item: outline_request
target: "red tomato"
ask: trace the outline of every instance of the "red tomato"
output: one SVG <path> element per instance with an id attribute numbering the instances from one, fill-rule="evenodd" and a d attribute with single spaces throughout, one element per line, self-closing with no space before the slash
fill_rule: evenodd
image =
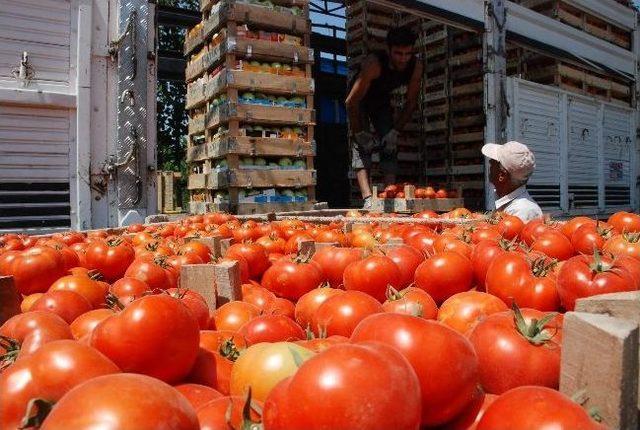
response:
<path id="1" fill-rule="evenodd" d="M 23 251 L 10 251 L 4 254 L 0 262 L 0 275 L 13 276 L 15 288 L 20 294 L 27 295 L 40 292 L 46 292 L 53 282 L 64 275 L 66 271 L 63 258 L 59 251 L 48 247 L 34 247 Z"/>
<path id="2" fill-rule="evenodd" d="M 538 236 L 533 243 L 531 249 L 535 251 L 541 252 L 550 257 L 562 261 L 566 260 L 572 257 L 575 253 L 570 241 L 563 234 L 556 230 L 549 229 Z"/>
<path id="3" fill-rule="evenodd" d="M 243 412 L 247 399 L 240 396 L 231 396 L 216 399 L 204 405 L 197 410 L 197 415 L 200 426 L 200 430 L 215 430 L 242 429 L 244 425 L 248 424 L 243 416 Z M 253 399 L 250 404 L 250 418 L 253 423 L 259 423 L 260 413 L 257 411 L 262 411 L 263 403 Z"/>
<path id="4" fill-rule="evenodd" d="M 142 297 L 149 289 L 148 285 L 145 282 L 135 278 L 124 277 L 112 284 L 110 288 L 110 293 L 118 299 L 123 306 L 128 304 L 137 298 Z"/>
<path id="5" fill-rule="evenodd" d="M 64 269 L 67 270 L 80 265 L 80 261 L 78 255 L 71 248 L 67 247 L 64 243 L 53 240 L 47 240 L 42 242 L 41 246 L 49 247 L 58 251 L 62 257 Z"/>
<path id="6" fill-rule="evenodd" d="M 99 428 L 105 425 L 105 417 L 108 417 L 108 427 L 113 428 L 129 428 L 133 422 L 138 428 L 153 429 L 167 428 L 169 422 L 171 430 L 196 430 L 200 428 L 196 414 L 188 400 L 173 387 L 157 379 L 137 374 L 117 374 L 96 377 L 78 386 L 67 393 L 54 407 L 40 429 L 47 430 L 66 428 L 80 429 Z"/>
<path id="7" fill-rule="evenodd" d="M 110 309 L 95 309 L 78 316 L 70 325 L 70 329 L 74 339 L 79 340 L 84 337 L 91 334 L 97 325 L 104 320 L 115 313 Z"/>
<path id="8" fill-rule="evenodd" d="M 387 299 L 383 305 L 383 310 L 386 312 L 405 314 L 420 317 L 426 319 L 436 319 L 438 312 L 438 308 L 432 297 L 424 291 L 415 287 L 409 287 L 401 291 L 390 288 L 387 294 Z"/>
<path id="9" fill-rule="evenodd" d="M 269 268 L 270 264 L 266 251 L 261 245 L 254 243 L 233 244 L 228 250 L 225 256 L 227 258 L 243 257 L 247 263 L 249 271 L 249 277 L 252 279 L 259 280 L 263 273 Z"/>
<path id="10" fill-rule="evenodd" d="M 441 188 L 435 194 L 435 198 L 441 199 L 440 198 L 444 199 L 448 198 L 448 194 L 447 191 Z"/>
<path id="11" fill-rule="evenodd" d="M 625 234 L 614 236 L 605 243 L 603 248 L 605 252 L 618 256 L 622 256 L 624 255 L 635 258 L 636 260 L 640 260 L 640 234 Z"/>
<path id="12" fill-rule="evenodd" d="M 617 261 L 611 258 L 596 254 L 592 256 L 583 255 L 574 257 L 564 263 L 558 273 L 557 288 L 562 304 L 566 310 L 573 311 L 577 299 L 603 294 L 618 292 L 633 291 L 637 289 L 636 281 L 629 271 Z"/>
<path id="13" fill-rule="evenodd" d="M 344 234 L 336 230 L 332 229 L 323 230 L 318 233 L 315 238 L 316 243 L 335 243 L 339 245 L 346 245 L 347 240 Z"/>
<path id="14" fill-rule="evenodd" d="M 286 241 L 280 237 L 275 233 L 271 233 L 270 235 L 261 237 L 255 242 L 258 244 L 264 247 L 264 248 L 268 254 L 276 253 L 283 254 L 285 249 Z"/>
<path id="15" fill-rule="evenodd" d="M 475 283 L 480 290 L 486 290 L 485 286 L 486 274 L 491 263 L 497 256 L 502 254 L 506 251 L 511 251 L 515 250 L 515 244 L 509 242 L 488 240 L 479 242 L 474 248 L 471 257 L 472 267 L 473 265 L 474 279 Z"/>
<path id="16" fill-rule="evenodd" d="M 509 310 L 504 302 L 497 297 L 489 294 L 472 290 L 456 294 L 447 299 L 440 307 L 437 317 L 438 321 L 446 325 L 460 333 L 465 334 L 479 322 L 489 315 L 500 312 Z"/>
<path id="17" fill-rule="evenodd" d="M 426 229 L 415 234 L 408 234 L 404 236 L 404 240 L 406 244 L 427 255 L 431 255 L 435 253 L 434 246 L 435 242 L 439 236 L 434 232 L 428 229 Z"/>
<path id="18" fill-rule="evenodd" d="M 286 316 L 278 315 L 262 315 L 254 318 L 250 321 L 246 323 L 240 328 L 239 332 L 244 338 L 249 346 L 257 343 L 266 342 L 279 342 L 301 340 L 305 338 L 305 334 L 301 327 L 294 321 Z"/>
<path id="19" fill-rule="evenodd" d="M 615 231 L 620 234 L 625 233 L 640 233 L 640 215 L 632 213 L 621 211 L 623 212 L 618 212 L 612 215 L 607 222 L 612 225 Z"/>
<path id="20" fill-rule="evenodd" d="M 307 241 L 312 241 L 314 240 L 312 236 L 306 232 L 302 231 L 295 234 L 288 239 L 285 245 L 284 250 L 284 254 L 297 254 L 299 251 L 301 243 Z"/>
<path id="21" fill-rule="evenodd" d="M 270 302 L 276 299 L 276 296 L 270 291 L 263 287 L 249 284 L 242 284 L 242 301 L 249 303 L 257 307 L 262 311 L 263 311 Z"/>
<path id="22" fill-rule="evenodd" d="M 536 429 L 579 430 L 602 430 L 606 428 L 592 420 L 587 412 L 578 404 L 558 391 L 543 387 L 531 386 L 523 386 L 511 390 L 498 397 L 487 409 L 477 426 L 477 430 L 514 429 L 531 430 Z"/>
<path id="23" fill-rule="evenodd" d="M 552 228 L 549 224 L 545 223 L 544 219 L 535 219 L 530 221 L 525 225 L 520 234 L 520 238 L 530 247 L 536 239 L 544 232 Z"/>
<path id="24" fill-rule="evenodd" d="M 482 241 L 492 240 L 493 241 L 498 241 L 502 239 L 502 235 L 500 233 L 495 227 L 491 226 L 486 226 L 482 228 L 477 228 L 473 230 L 470 237 L 471 243 L 476 244 Z M 471 255 L 466 255 L 469 257 Z"/>
<path id="25" fill-rule="evenodd" d="M 57 291 L 53 290 L 44 294 L 32 305 L 31 310 L 38 311 L 38 310 L 51 312 L 57 314 L 69 324 L 81 315 L 91 310 L 92 306 L 83 296 L 73 291 L 63 290 Z"/>
<path id="26" fill-rule="evenodd" d="M 17 358 L 19 360 L 33 353 L 47 343 L 58 340 L 73 338 L 69 325 L 60 317 L 54 313 L 42 311 L 30 311 L 26 313 L 15 315 L 4 323 L 0 328 L 0 335 L 10 338 L 18 342 L 19 346 L 19 354 Z M 0 364 L 10 364 L 14 359 L 10 357 L 3 357 Z"/>
<path id="27" fill-rule="evenodd" d="M 320 305 L 314 315 L 311 327 L 315 334 L 325 333 L 327 336 L 338 335 L 349 337 L 359 322 L 369 315 L 383 312 L 382 305 L 376 299 L 365 293 L 358 291 L 348 291 L 328 298 Z"/>
<path id="28" fill-rule="evenodd" d="M 237 331 L 246 323 L 260 314 L 260 309 L 252 304 L 239 301 L 232 301 L 222 305 L 214 311 L 213 318 L 215 322 L 215 326 L 217 330 L 222 330 Z"/>
<path id="29" fill-rule="evenodd" d="M 293 342 L 305 348 L 317 353 L 337 344 L 350 342 L 348 337 L 335 335 L 324 338 L 317 338 L 298 341 Z"/>
<path id="30" fill-rule="evenodd" d="M 198 350 L 199 336 L 198 323 L 187 307 L 178 300 L 167 295 L 149 295 L 136 300 L 129 305 L 121 312 L 105 320 L 94 329 L 91 338 L 91 345 L 113 360 L 123 371 L 141 373 L 169 382 L 177 382 L 188 374 L 195 361 Z"/>
<path id="31" fill-rule="evenodd" d="M 323 287 L 314 289 L 303 295 L 297 302 L 295 306 L 295 320 L 302 328 L 309 328 L 313 322 L 314 316 L 318 309 L 326 300 L 335 295 L 342 294 L 343 290 L 334 289 L 334 288 Z"/>
<path id="32" fill-rule="evenodd" d="M 512 240 L 518 237 L 523 229 L 525 224 L 519 217 L 506 214 L 502 214 L 500 219 L 496 226 L 497 229 L 504 239 L 508 240 Z"/>
<path id="33" fill-rule="evenodd" d="M 444 426 L 444 430 L 476 430 L 479 422 L 488 408 L 499 396 L 491 394 L 486 394 L 479 389 L 477 395 L 468 407 L 453 421 Z"/>
<path id="34" fill-rule="evenodd" d="M 121 278 L 135 258 L 135 252 L 132 246 L 128 243 L 119 238 L 105 240 L 94 240 L 87 245 L 85 253 L 86 263 L 86 268 L 98 270 L 108 282 L 112 283 Z"/>
<path id="35" fill-rule="evenodd" d="M 333 288 L 339 288 L 343 283 L 344 271 L 348 265 L 363 258 L 363 253 L 361 249 L 351 248 L 340 248 L 331 246 L 322 248 L 317 251 L 311 260 L 319 265 L 325 278 Z"/>
<path id="36" fill-rule="evenodd" d="M 282 298 L 275 298 L 274 300 L 270 301 L 264 309 L 264 313 L 267 315 L 280 315 L 285 316 L 293 320 L 295 319 L 295 307 L 294 303 L 286 299 Z"/>
<path id="37" fill-rule="evenodd" d="M 530 257 L 517 252 L 506 252 L 494 258 L 487 271 L 486 280 L 486 288 L 487 292 L 499 298 L 510 306 L 515 302 L 519 306 L 536 309 L 542 311 L 555 311 L 560 309 L 560 298 L 558 293 L 556 275 L 554 271 L 555 264 L 544 257 L 538 258 L 532 261 Z"/>
<path id="38" fill-rule="evenodd" d="M 526 385 L 539 385 L 557 389 L 559 383 L 562 324 L 554 314 L 546 314 L 530 309 L 519 310 L 496 313 L 488 316 L 477 324 L 469 334 L 469 339 L 473 345 L 479 359 L 480 381 L 484 391 L 493 394 L 501 394 L 515 387 Z"/>
<path id="39" fill-rule="evenodd" d="M 102 284 L 100 284 L 86 276 L 78 275 L 70 275 L 59 278 L 51 286 L 48 292 L 59 291 L 71 291 L 79 294 L 85 298 L 90 304 L 92 308 L 101 308 L 105 303 L 105 297 L 107 292 Z"/>
<path id="40" fill-rule="evenodd" d="M 415 373 L 405 358 L 394 348 L 378 343 L 339 344 L 327 349 L 304 362 L 293 376 L 282 381 L 273 389 L 265 401 L 263 419 L 265 428 L 270 430 L 291 429 L 357 429 L 361 430 L 386 429 L 417 429 L 420 422 L 420 387 Z"/>
<path id="41" fill-rule="evenodd" d="M 446 251 L 451 252 L 456 252 L 462 255 L 467 258 L 471 258 L 472 251 L 472 247 L 467 243 L 459 238 L 453 235 L 447 234 L 442 234 L 435 240 L 434 245 L 434 250 L 436 254 L 438 254 Z"/>
<path id="42" fill-rule="evenodd" d="M 203 263 L 209 263 L 211 260 L 211 251 L 209 247 L 203 243 L 196 240 L 191 240 L 179 248 L 179 254 L 195 254 L 200 258 Z"/>
<path id="43" fill-rule="evenodd" d="M 588 217 L 580 216 L 571 219 L 565 223 L 560 227 L 560 232 L 565 235 L 567 239 L 571 240 L 574 233 L 581 227 L 585 225 L 592 225 L 597 222 L 592 219 Z"/>
<path id="44" fill-rule="evenodd" d="M 284 258 L 277 261 L 270 267 L 265 272 L 262 279 L 262 285 L 269 290 L 278 296 L 282 297 L 295 301 L 308 292 L 319 286 L 324 280 L 322 272 L 320 268 L 316 263 L 310 262 L 298 262 L 297 258 L 290 259 Z"/>
<path id="45" fill-rule="evenodd" d="M 28 403 L 33 399 L 38 398 L 57 403 L 70 390 L 93 378 L 103 375 L 119 373 L 118 367 L 100 352 L 88 346 L 72 340 L 58 340 L 43 345 L 40 349 L 28 357 L 14 364 L 0 374 L 0 395 L 3 400 L 0 409 L 0 427 L 4 429 L 12 429 L 19 428 L 22 420 L 26 415 Z"/>
<path id="46" fill-rule="evenodd" d="M 424 254 L 412 247 L 407 245 L 400 245 L 402 246 L 393 247 L 385 252 L 385 255 L 393 261 L 397 265 L 401 275 L 399 288 L 405 288 L 413 283 L 415 271 L 420 264 L 425 260 Z"/>
<path id="47" fill-rule="evenodd" d="M 139 280 L 145 282 L 150 290 L 164 290 L 176 287 L 177 282 L 175 274 L 167 269 L 169 266 L 159 261 L 150 261 L 142 259 L 135 259 L 125 272 L 124 277 L 131 277 Z"/>
<path id="48" fill-rule="evenodd" d="M 591 255 L 596 251 L 602 251 L 606 241 L 612 237 L 611 226 L 607 226 L 602 223 L 585 223 L 574 231 L 571 237 L 571 242 L 574 249 L 577 254 L 584 254 Z"/>
<path id="49" fill-rule="evenodd" d="M 464 256 L 456 252 L 451 252 L 445 251 L 430 258 L 418 266 L 415 275 L 415 286 L 428 292 L 437 303 L 441 303 L 454 294 L 468 290 L 472 287 L 473 275 L 472 266 L 470 260 Z"/>
<path id="50" fill-rule="evenodd" d="M 209 320 L 209 309 L 206 301 L 202 295 L 195 291 L 186 289 L 173 288 L 166 291 L 166 293 L 172 297 L 179 299 L 191 312 L 198 323 L 200 330 L 204 330 L 208 328 Z"/>
<path id="51" fill-rule="evenodd" d="M 465 337 L 438 322 L 425 320 L 407 315 L 384 313 L 370 316 L 361 321 L 355 329 L 351 337 L 352 342 L 361 342 L 366 341 L 379 342 L 392 346 L 402 353 L 412 366 L 418 377 L 422 399 L 422 425 L 429 426 L 441 425 L 451 420 L 466 408 L 473 399 L 479 382 L 478 360 L 471 344 Z"/>
<path id="52" fill-rule="evenodd" d="M 343 281 L 345 289 L 364 292 L 381 302 L 385 301 L 387 287 L 391 286 L 398 289 L 401 284 L 402 276 L 400 270 L 391 258 L 380 255 L 374 255 L 352 263 L 345 268 Z"/>
<path id="53" fill-rule="evenodd" d="M 189 402 L 196 411 L 208 403 L 212 401 L 223 397 L 223 395 L 219 392 L 210 387 L 198 384 L 188 383 L 175 386 L 175 389 L 181 393 Z"/>

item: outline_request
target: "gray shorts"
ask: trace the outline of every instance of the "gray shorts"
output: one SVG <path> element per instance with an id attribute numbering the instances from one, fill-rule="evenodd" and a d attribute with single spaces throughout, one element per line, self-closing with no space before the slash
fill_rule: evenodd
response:
<path id="1" fill-rule="evenodd" d="M 374 153 L 378 153 L 380 161 L 379 163 L 380 167 L 384 173 L 396 173 L 397 169 L 397 156 L 392 157 L 384 156 L 381 150 L 365 151 L 354 139 L 350 139 L 351 155 L 351 164 L 354 171 L 365 169 L 370 171 L 372 164 L 372 157 Z M 365 114 L 362 120 L 364 124 L 369 124 L 373 125 L 377 139 L 380 140 L 393 128 L 393 120 L 391 111 L 389 107 L 389 110 L 383 109 L 373 112 Z"/>

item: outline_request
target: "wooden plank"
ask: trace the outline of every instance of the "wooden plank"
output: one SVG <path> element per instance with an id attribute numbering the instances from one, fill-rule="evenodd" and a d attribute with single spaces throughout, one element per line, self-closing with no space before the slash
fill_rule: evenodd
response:
<path id="1" fill-rule="evenodd" d="M 219 158 L 231 154 L 258 156 L 306 157 L 309 156 L 315 156 L 315 149 L 313 143 L 298 139 L 273 138 L 269 137 L 262 138 L 241 136 L 233 137 L 224 135 L 211 142 L 206 144 L 206 157 L 211 158 Z"/>
<path id="2" fill-rule="evenodd" d="M 231 187 L 251 188 L 270 187 L 302 187 L 316 185 L 316 178 L 315 171 L 309 170 L 256 170 L 232 169 L 234 170 L 210 172 L 207 176 L 206 189 L 223 189 Z"/>
<path id="3" fill-rule="evenodd" d="M 193 238 L 194 241 L 201 243 L 205 245 L 209 248 L 211 256 L 215 258 L 219 258 L 222 257 L 222 251 L 221 244 L 222 236 L 213 236 L 211 237 L 205 237 Z"/>
<path id="4" fill-rule="evenodd" d="M 9 276 L 0 276 L 0 326 L 9 319 L 21 312 L 20 306 L 22 299 L 14 284 L 13 277 Z"/>
<path id="5" fill-rule="evenodd" d="M 569 312 L 564 315 L 562 354 L 560 382 L 560 390 L 568 396 L 574 396 L 579 393 L 584 393 L 582 400 L 586 408 L 596 408 L 607 428 L 634 429 L 638 427 L 638 373 L 639 369 L 638 356 L 638 323 L 626 320 L 600 315 L 578 312 Z"/>
<path id="6" fill-rule="evenodd" d="M 308 211 L 313 209 L 315 204 L 314 202 L 298 202 L 294 203 L 239 203 L 235 205 L 235 212 L 240 215 L 265 214 L 273 212 L 304 211 Z M 218 204 L 209 204 L 208 207 L 211 210 L 216 210 Z"/>
<path id="7" fill-rule="evenodd" d="M 315 113 L 312 109 L 298 108 L 292 108 L 277 106 L 226 103 L 208 111 L 206 115 L 206 128 L 214 128 L 231 120 L 265 124 L 292 125 L 305 125 L 314 124 L 315 118 Z"/>
<path id="8" fill-rule="evenodd" d="M 312 78 L 282 74 L 264 73 L 242 70 L 223 70 L 214 80 L 208 83 L 205 93 L 208 94 L 210 85 L 212 87 L 211 91 L 215 93 L 217 89 L 222 90 L 228 88 L 234 88 L 244 91 L 259 91 L 272 93 L 296 95 L 314 95 L 314 82 Z"/>
<path id="9" fill-rule="evenodd" d="M 218 304 L 217 300 L 216 285 L 216 278 L 215 265 L 207 264 L 195 264 L 191 265 L 182 265 L 180 275 L 180 287 L 186 289 L 192 290 L 202 295 L 205 300 L 210 311 L 216 310 Z"/>
<path id="10" fill-rule="evenodd" d="M 235 42 L 232 52 L 242 55 L 247 58 L 261 60 L 282 61 L 305 64 L 312 64 L 314 61 L 314 51 L 310 48 L 283 43 L 254 39 L 239 38 Z"/>
<path id="11" fill-rule="evenodd" d="M 389 213 L 396 212 L 405 212 L 414 213 L 426 210 L 433 210 L 439 212 L 446 212 L 458 207 L 462 207 L 464 204 L 463 198 L 447 199 L 378 199 L 375 193 L 372 202 L 372 210 Z"/>
<path id="12" fill-rule="evenodd" d="M 235 261 L 230 261 L 213 265 L 215 272 L 215 281 L 216 299 L 218 304 L 222 305 L 231 301 L 241 300 L 242 296 L 240 270 L 239 263 Z"/>

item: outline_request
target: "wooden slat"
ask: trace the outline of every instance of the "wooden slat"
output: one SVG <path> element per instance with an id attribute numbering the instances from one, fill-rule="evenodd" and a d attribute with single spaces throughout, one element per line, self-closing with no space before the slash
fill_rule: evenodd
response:
<path id="1" fill-rule="evenodd" d="M 248 122 L 255 122 L 263 124 L 289 124 L 304 125 L 313 124 L 315 119 L 315 114 L 313 110 L 300 108 L 291 108 L 275 106 L 254 105 L 244 104 L 226 103 L 212 110 L 207 113 L 206 128 L 213 128 L 230 120 L 236 120 Z"/>
<path id="2" fill-rule="evenodd" d="M 298 157 L 315 156 L 315 149 L 311 142 L 307 142 L 301 139 L 265 138 L 239 136 L 237 137 L 224 137 L 213 142 L 207 143 L 207 156 L 210 158 L 218 158 L 230 154 L 258 156 L 281 156 Z"/>
<path id="3" fill-rule="evenodd" d="M 307 170 L 256 170 L 232 169 L 234 170 L 212 172 L 207 175 L 206 188 L 211 189 L 223 189 L 231 187 L 253 188 L 256 187 L 297 187 L 312 186 L 316 184 L 316 178 L 315 171 Z"/>
<path id="4" fill-rule="evenodd" d="M 239 70 L 228 70 L 224 69 L 209 81 L 204 87 L 204 92 L 203 96 L 205 100 L 209 100 L 229 88 L 233 88 L 243 91 L 255 91 L 281 94 L 302 95 L 313 95 L 314 91 L 314 82 L 312 78 L 293 76 L 280 75 L 268 73 L 263 73 Z"/>

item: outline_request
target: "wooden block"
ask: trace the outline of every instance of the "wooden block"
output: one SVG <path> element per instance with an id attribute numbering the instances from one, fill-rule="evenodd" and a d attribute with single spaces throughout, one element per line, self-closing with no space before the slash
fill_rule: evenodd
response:
<path id="1" fill-rule="evenodd" d="M 180 287 L 186 289 L 195 291 L 201 294 L 204 298 L 210 311 L 215 310 L 217 306 L 216 277 L 215 265 L 207 264 L 196 264 L 194 265 L 184 265 L 181 267 L 180 280 Z"/>
<path id="2" fill-rule="evenodd" d="M 16 289 L 12 276 L 0 276 L 0 326 L 9 319 L 21 312 L 20 306 L 22 298 Z"/>
<path id="3" fill-rule="evenodd" d="M 404 187 L 405 199 L 414 199 L 415 197 L 415 186 L 413 185 L 407 185 Z"/>
<path id="4" fill-rule="evenodd" d="M 232 262 L 224 262 L 213 265 L 215 272 L 215 286 L 217 297 L 217 304 L 222 305 L 233 300 L 241 300 L 242 296 L 240 270 L 239 263 L 234 261 Z"/>
<path id="5" fill-rule="evenodd" d="M 321 249 L 323 248 L 332 247 L 338 247 L 340 246 L 339 243 L 333 242 L 326 243 L 322 242 L 315 242 L 315 250 L 316 252 Z"/>
<path id="6" fill-rule="evenodd" d="M 229 239 L 221 239 L 220 243 L 221 253 L 222 256 L 226 255 L 227 252 L 229 248 L 232 244 L 233 239 L 227 238 Z"/>
<path id="7" fill-rule="evenodd" d="M 587 408 L 596 408 L 607 428 L 626 429 L 636 429 L 638 424 L 637 406 L 638 402 L 638 324 L 627 320 L 600 315 L 578 312 L 569 312 L 564 315 L 561 370 L 560 381 L 560 391 L 569 396 L 584 392 L 583 405 Z"/>
<path id="8" fill-rule="evenodd" d="M 201 243 L 209 247 L 211 255 L 215 258 L 222 257 L 222 251 L 221 244 L 222 238 L 219 236 L 214 236 L 212 237 L 205 237 L 195 238 L 194 240 Z"/>
<path id="9" fill-rule="evenodd" d="M 315 254 L 316 248 L 315 246 L 316 244 L 314 240 L 305 240 L 298 243 L 298 250 L 299 254 L 305 257 L 307 256 L 311 257 Z"/>

